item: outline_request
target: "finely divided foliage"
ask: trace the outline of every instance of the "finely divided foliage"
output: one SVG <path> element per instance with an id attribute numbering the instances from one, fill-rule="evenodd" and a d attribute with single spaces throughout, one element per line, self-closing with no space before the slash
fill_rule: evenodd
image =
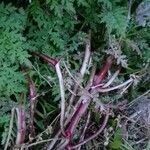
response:
<path id="1" fill-rule="evenodd" d="M 22 9 L 18 9 L 14 7 L 10 4 L 8 5 L 4 5 L 4 3 L 1 3 L 0 8 L 0 36 L 0 95 L 7 96 L 21 92 L 25 90 L 24 87 L 25 80 L 23 75 L 19 69 L 20 65 L 29 65 L 29 59 L 28 61 L 29 55 L 27 49 L 29 48 L 29 44 L 26 42 L 26 38 L 23 35 L 24 30 L 26 25 L 27 17 L 24 10 Z"/>
<path id="2" fill-rule="evenodd" d="M 148 78 L 149 74 L 147 72 L 149 64 L 150 52 L 149 42 L 150 40 L 150 23 L 148 10 L 150 9 L 149 0 L 138 1 L 130 0 L 128 1 L 120 0 L 25 0 L 3 0 L 0 4 L 0 110 L 0 136 L 1 144 L 5 150 L 15 146 L 23 148 L 28 148 L 39 143 L 39 149 L 43 148 L 42 142 L 44 143 L 50 141 L 49 138 L 55 138 L 47 145 L 43 145 L 50 149 L 79 148 L 85 144 L 85 149 L 90 149 L 94 145 L 99 145 L 100 140 L 94 140 L 98 133 L 103 135 L 102 142 L 100 148 L 108 148 L 120 149 L 127 145 L 122 139 L 121 120 L 115 113 L 120 113 L 120 100 L 126 99 L 131 100 L 144 92 L 149 90 Z M 138 84 L 129 88 L 136 80 Z M 110 115 L 111 117 L 110 122 L 107 122 Z M 143 6 L 146 11 L 144 15 Z M 90 119 L 91 113 L 94 117 Z M 115 124 L 117 118 L 119 123 Z M 88 121 L 85 124 L 86 116 Z M 124 138 L 128 143 L 129 139 Z M 60 122 L 58 121 L 60 112 Z M 142 143 L 137 149 L 141 148 Z M 117 77 L 120 72 L 121 76 Z M 74 131 L 78 131 L 76 135 Z M 82 134 L 82 139 L 79 135 Z M 26 145 L 23 144 L 26 140 Z M 55 125 L 58 124 L 57 129 Z M 114 114 L 112 113 L 115 108 Z M 111 93 L 115 89 L 116 91 Z M 110 132 L 110 128 L 113 128 Z"/>

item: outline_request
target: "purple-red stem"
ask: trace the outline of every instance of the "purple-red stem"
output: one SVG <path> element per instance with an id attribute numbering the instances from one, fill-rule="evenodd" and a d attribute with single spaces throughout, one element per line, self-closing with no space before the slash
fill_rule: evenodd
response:
<path id="1" fill-rule="evenodd" d="M 35 86 L 32 79 L 30 77 L 28 78 L 29 86 L 29 92 L 30 106 L 30 126 L 29 124 L 30 132 L 30 136 L 33 137 L 34 137 L 35 132 L 34 127 L 34 111 L 35 107 L 36 93 Z"/>
<path id="2" fill-rule="evenodd" d="M 79 102 L 79 105 L 76 110 L 72 117 L 66 130 L 65 131 L 67 137 L 70 138 L 72 137 L 74 129 L 76 128 L 76 126 L 78 123 L 80 119 L 87 109 L 87 108 L 89 104 L 89 101 L 91 100 L 85 100 L 87 101 L 82 100 L 80 104 Z"/>
<path id="3" fill-rule="evenodd" d="M 96 74 L 93 81 L 93 86 L 95 86 L 101 83 L 101 81 L 105 78 L 106 74 L 111 66 L 113 62 L 113 56 L 109 56 L 106 61 L 102 68 L 102 69 L 99 70 Z"/>
<path id="4" fill-rule="evenodd" d="M 80 137 L 79 143 L 83 141 L 85 137 L 85 134 L 89 124 L 91 115 L 90 110 L 88 113 L 86 122 Z M 80 147 L 79 145 L 78 150 L 81 150 L 81 146 Z"/>
<path id="5" fill-rule="evenodd" d="M 63 134 L 65 135 L 64 130 L 65 110 L 65 93 L 63 77 L 61 71 L 59 61 L 57 61 L 57 60 L 50 57 L 46 55 L 39 53 L 34 52 L 31 54 L 33 54 L 41 58 L 49 64 L 53 66 L 54 67 L 58 77 L 59 81 L 60 90 L 61 100 L 61 110 L 60 125 L 61 129 Z"/>
<path id="6" fill-rule="evenodd" d="M 68 137 L 70 140 L 73 135 L 73 132 L 75 129 L 80 119 L 86 111 L 88 107 L 88 106 L 90 103 L 91 98 L 89 98 L 88 95 L 86 100 L 82 100 L 80 104 L 79 102 L 79 104 L 71 119 L 69 124 L 66 130 L 65 131 L 67 139 Z M 106 75 L 106 74 L 111 66 L 113 61 L 113 57 L 111 56 L 109 56 L 106 61 L 106 62 L 102 68 L 98 73 L 98 74 L 95 75 L 95 80 L 93 82 L 94 85 L 96 85 L 100 83 L 104 78 Z"/>
<path id="7" fill-rule="evenodd" d="M 65 131 L 65 136 L 70 139 L 66 145 L 66 147 L 69 143 L 73 134 L 73 132 L 75 129 L 80 119 L 86 111 L 90 102 L 91 98 L 90 99 L 87 95 L 87 99 L 81 101 L 78 106 L 73 115 Z M 99 84 L 104 78 L 106 75 L 106 74 L 111 66 L 113 61 L 113 57 L 111 56 L 109 56 L 106 61 L 106 62 L 102 68 L 95 76 L 93 81 L 93 85 L 91 86 Z M 36 53 L 34 52 L 33 54 L 40 57 L 50 64 L 54 67 L 55 67 L 58 62 L 57 60 L 49 57 L 49 56 L 42 54 Z"/>
<path id="8" fill-rule="evenodd" d="M 78 144 L 73 146 L 69 145 L 68 144 L 68 149 L 72 149 L 70 150 L 75 149 L 85 144 L 98 136 L 104 129 L 105 128 L 109 118 L 110 113 L 109 115 L 109 111 L 105 113 L 107 114 L 106 115 L 102 124 L 97 132 L 96 132 L 88 138 L 84 140 L 83 141 L 78 143 Z"/>
<path id="9" fill-rule="evenodd" d="M 20 145 L 24 143 L 26 131 L 25 116 L 25 112 L 24 107 L 20 105 L 17 109 L 16 107 L 17 119 L 17 132 L 16 145 Z"/>
<path id="10" fill-rule="evenodd" d="M 32 52 L 32 54 L 37 56 L 41 58 L 50 64 L 54 67 L 55 67 L 55 66 L 58 62 L 59 61 L 55 59 L 48 56 L 47 55 L 35 52 Z"/>
<path id="11" fill-rule="evenodd" d="M 29 95 L 30 101 L 34 101 L 36 96 L 36 92 L 35 87 L 33 80 L 29 77 L 28 79 L 29 87 Z"/>

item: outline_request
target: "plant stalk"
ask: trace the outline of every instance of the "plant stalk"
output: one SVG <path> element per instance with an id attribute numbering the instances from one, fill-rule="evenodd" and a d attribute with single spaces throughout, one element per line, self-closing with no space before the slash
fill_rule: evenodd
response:
<path id="1" fill-rule="evenodd" d="M 26 131 L 25 116 L 25 111 L 23 106 L 21 104 L 20 107 L 19 105 L 17 109 L 16 107 L 17 121 L 17 130 L 16 145 L 18 145 L 19 146 L 24 143 Z"/>

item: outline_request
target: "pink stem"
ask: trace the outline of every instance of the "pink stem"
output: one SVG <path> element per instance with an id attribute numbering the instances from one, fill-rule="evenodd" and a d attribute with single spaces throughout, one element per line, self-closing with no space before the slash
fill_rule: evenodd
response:
<path id="1" fill-rule="evenodd" d="M 83 115 L 86 111 L 90 103 L 91 98 L 87 96 L 86 97 L 86 98 L 80 102 L 70 121 L 70 122 L 65 132 L 66 133 L 66 137 L 70 139 L 71 139 L 71 138 L 73 135 L 73 133 L 79 121 Z M 109 56 L 106 61 L 105 65 L 103 67 L 98 73 L 99 74 L 95 75 L 95 81 L 94 79 L 93 84 L 97 84 L 96 85 L 100 83 L 104 78 L 106 75 L 106 74 L 111 66 L 113 61 L 113 57 L 111 56 Z M 66 146 L 70 143 L 69 142 L 68 140 L 68 144 L 66 143 L 67 145 Z"/>
<path id="2" fill-rule="evenodd" d="M 80 142 L 76 145 L 72 146 L 68 146 L 68 148 L 73 149 L 75 149 L 85 144 L 98 136 L 104 129 L 105 128 L 109 118 L 109 113 L 108 111 L 106 115 L 103 123 L 97 132 L 94 133 L 96 134 L 94 134 L 88 138 L 81 142 Z"/>
<path id="3" fill-rule="evenodd" d="M 90 96 L 86 95 L 85 98 L 82 99 L 77 106 L 76 109 L 73 114 L 71 118 L 69 123 L 68 123 L 66 127 L 64 136 L 67 138 L 67 143 L 66 141 L 64 145 L 63 143 L 63 147 L 65 148 L 68 148 L 71 138 L 73 135 L 73 133 L 75 129 L 81 118 L 86 111 L 89 105 L 92 98 Z M 106 74 L 111 66 L 113 61 L 113 57 L 111 56 L 109 56 L 106 61 L 105 65 L 103 67 L 95 76 L 92 86 L 95 85 L 99 84 L 102 81 L 106 75 Z M 47 56 L 43 54 L 35 53 L 34 53 L 35 55 L 40 57 L 44 59 L 47 62 L 55 67 L 56 70 L 56 66 L 58 63 L 58 61 Z"/>
<path id="4" fill-rule="evenodd" d="M 29 124 L 30 132 L 30 136 L 33 137 L 35 133 L 34 126 L 34 111 L 35 107 L 36 93 L 35 86 L 32 79 L 30 77 L 28 78 L 29 86 L 29 90 L 30 104 L 30 126 Z"/>
<path id="5" fill-rule="evenodd" d="M 65 94 L 63 77 L 61 72 L 59 60 L 58 62 L 57 60 L 50 57 L 46 55 L 34 52 L 31 54 L 33 54 L 41 58 L 46 61 L 46 62 L 54 67 L 55 67 L 56 72 L 59 80 L 60 93 L 61 97 L 61 110 L 60 125 L 61 129 L 63 134 L 65 135 L 64 129 L 64 125 L 65 111 Z"/>
<path id="6" fill-rule="evenodd" d="M 29 95 L 30 101 L 34 101 L 36 97 L 36 93 L 35 86 L 32 79 L 30 77 L 28 78 L 29 88 Z"/>
<path id="7" fill-rule="evenodd" d="M 79 143 L 80 142 L 82 142 L 84 140 L 86 131 L 88 127 L 90 121 L 90 117 L 91 115 L 89 111 L 87 118 L 83 131 L 80 137 Z M 78 149 L 79 150 L 81 149 L 81 146 L 79 146 Z"/>
<path id="8" fill-rule="evenodd" d="M 106 74 L 111 66 L 113 62 L 113 56 L 109 56 L 106 61 L 107 62 L 103 65 L 102 69 L 99 70 L 97 74 L 96 72 L 96 74 L 93 81 L 93 86 L 95 86 L 101 83 L 101 82 L 104 78 L 106 75 Z"/>
<path id="9" fill-rule="evenodd" d="M 131 83 L 133 83 L 133 80 L 135 80 L 131 78 L 129 79 L 123 83 L 114 87 L 107 88 L 103 88 L 97 89 L 97 91 L 102 93 L 112 91 L 123 87 Z"/>
<path id="10" fill-rule="evenodd" d="M 89 104 L 90 100 L 86 100 L 85 102 L 83 99 L 77 108 L 71 119 L 67 128 L 65 132 L 67 137 L 70 138 L 72 137 L 73 133 L 73 132 L 75 129 L 78 123 L 82 116 L 85 112 L 86 111 Z"/>
<path id="11" fill-rule="evenodd" d="M 37 56 L 41 58 L 50 64 L 54 67 L 55 67 L 55 65 L 59 62 L 57 60 L 48 56 L 47 55 L 35 52 L 32 52 L 32 54 Z"/>
<path id="12" fill-rule="evenodd" d="M 73 135 L 73 133 L 79 121 L 87 109 L 90 102 L 90 98 L 89 100 L 82 100 L 78 105 L 76 109 L 76 110 L 71 118 L 70 122 L 69 122 L 65 131 L 65 135 L 64 135 L 66 139 L 66 140 L 62 145 L 58 146 L 58 149 L 63 150 L 61 149 L 65 149 L 65 148 L 69 150 L 68 147 L 70 142 Z"/>
<path id="13" fill-rule="evenodd" d="M 24 106 L 18 106 L 20 107 L 16 108 L 17 118 L 17 132 L 16 145 L 20 145 L 24 143 L 26 130 L 25 117 L 25 111 L 23 107 Z"/>

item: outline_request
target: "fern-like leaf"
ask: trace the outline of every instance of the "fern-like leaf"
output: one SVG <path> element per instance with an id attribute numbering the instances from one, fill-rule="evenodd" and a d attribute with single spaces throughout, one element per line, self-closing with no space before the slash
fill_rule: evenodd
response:
<path id="1" fill-rule="evenodd" d="M 115 31 L 117 35 L 124 35 L 126 30 L 127 24 L 127 19 L 125 13 L 126 15 L 126 10 L 123 8 L 116 8 L 112 10 L 113 11 L 104 10 L 102 14 L 100 15 L 101 19 L 101 22 L 106 24 L 106 28 L 107 28 L 109 34 Z"/>

